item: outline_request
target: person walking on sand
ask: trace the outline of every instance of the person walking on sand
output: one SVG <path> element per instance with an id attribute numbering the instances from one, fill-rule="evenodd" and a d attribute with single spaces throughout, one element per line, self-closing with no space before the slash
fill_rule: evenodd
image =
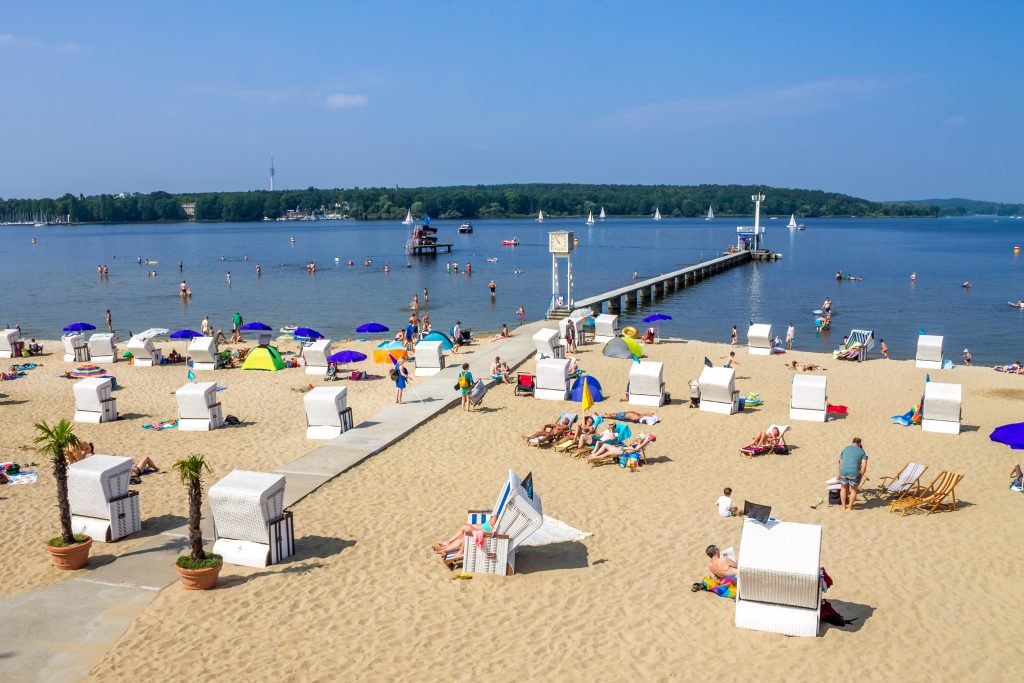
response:
<path id="1" fill-rule="evenodd" d="M 852 510 L 857 497 L 858 489 L 866 473 L 868 457 L 862 447 L 862 440 L 858 437 L 854 437 L 850 446 L 846 446 L 841 452 L 838 460 L 839 472 L 837 480 L 841 486 L 840 497 L 843 510 Z"/>
<path id="2" fill-rule="evenodd" d="M 790 322 L 787 329 L 786 336 L 786 341 L 788 349 L 792 350 L 793 346 L 793 342 L 795 338 L 795 328 L 793 322 Z"/>
<path id="3" fill-rule="evenodd" d="M 110 309 L 106 309 L 105 320 L 106 318 L 106 324 L 108 328 L 108 332 L 113 333 L 112 321 L 112 317 Z"/>
<path id="4" fill-rule="evenodd" d="M 731 329 L 731 345 L 735 346 L 738 342 L 738 335 L 737 326 L 733 325 Z"/>
<path id="5" fill-rule="evenodd" d="M 471 411 L 470 392 L 472 389 L 474 381 L 473 377 L 469 369 L 469 363 L 463 363 L 461 367 L 461 371 L 458 376 L 457 386 L 461 394 L 461 401 L 462 409 L 467 412 Z"/>

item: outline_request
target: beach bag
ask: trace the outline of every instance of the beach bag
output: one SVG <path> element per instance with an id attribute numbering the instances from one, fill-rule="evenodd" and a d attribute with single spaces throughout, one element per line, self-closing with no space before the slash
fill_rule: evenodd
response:
<path id="1" fill-rule="evenodd" d="M 840 489 L 830 489 L 828 492 L 828 505 L 839 505 L 841 501 Z"/>
<path id="2" fill-rule="evenodd" d="M 820 609 L 820 621 L 841 627 L 853 623 L 857 619 L 846 619 L 832 606 L 831 602 L 827 600 L 823 600 Z"/>
<path id="3" fill-rule="evenodd" d="M 399 374 L 397 368 L 392 368 L 389 374 L 390 379 L 393 381 L 397 381 L 398 379 Z"/>

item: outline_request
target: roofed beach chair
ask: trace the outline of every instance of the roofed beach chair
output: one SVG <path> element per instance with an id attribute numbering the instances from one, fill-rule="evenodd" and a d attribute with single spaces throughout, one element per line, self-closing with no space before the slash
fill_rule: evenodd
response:
<path id="1" fill-rule="evenodd" d="M 208 489 L 215 531 L 214 553 L 222 556 L 225 562 L 259 568 L 278 563 L 294 553 L 294 530 L 292 513 L 284 510 L 285 476 L 281 474 L 234 470 Z"/>
<path id="2" fill-rule="evenodd" d="M 565 348 L 559 338 L 559 333 L 557 329 L 545 328 L 536 332 L 532 337 L 537 353 L 536 358 L 539 360 L 546 358 L 554 358 L 561 359 L 565 358 Z"/>
<path id="3" fill-rule="evenodd" d="M 959 434 L 961 424 L 962 386 L 958 384 L 927 382 L 925 386 L 924 395 L 922 403 L 922 431 L 935 432 L 949 434 Z"/>
<path id="4" fill-rule="evenodd" d="M 506 576 L 514 574 L 517 547 L 543 525 L 543 510 L 540 496 L 533 488 L 532 473 L 522 480 L 514 471 L 510 470 L 495 504 L 490 510 L 471 510 L 468 514 L 468 524 L 480 526 L 492 516 L 496 517 L 490 532 L 480 531 L 473 533 L 467 533 L 464 537 L 461 561 L 465 572 L 485 573 Z M 451 560 L 459 554 L 455 552 L 443 559 L 450 568 L 458 565 L 458 560 Z"/>
<path id="5" fill-rule="evenodd" d="M 217 393 L 218 386 L 216 382 L 198 382 L 184 385 L 175 392 L 178 409 L 178 430 L 183 431 L 208 431 L 218 428 L 223 425 L 222 406 L 218 400 Z"/>
<path id="6" fill-rule="evenodd" d="M 304 347 L 302 352 L 305 364 L 304 374 L 311 375 L 326 375 L 329 363 L 327 359 L 332 353 L 332 342 L 328 339 L 318 339 L 312 341 Z"/>
<path id="7" fill-rule="evenodd" d="M 317 387 L 304 394 L 303 400 L 307 424 L 306 438 L 324 440 L 336 437 L 353 427 L 354 423 L 351 408 L 347 408 L 347 387 Z"/>
<path id="8" fill-rule="evenodd" d="M 73 418 L 74 422 L 95 423 L 100 423 L 116 421 L 118 417 L 116 399 L 112 396 L 113 382 L 112 378 L 96 377 L 87 377 L 76 382 L 73 387 L 76 409 Z"/>
<path id="9" fill-rule="evenodd" d="M 770 520 L 764 524 L 749 518 L 744 521 L 737 568 L 738 582 L 735 621 L 737 627 L 794 636 L 815 637 L 818 632 L 821 599 L 820 558 L 822 526 Z"/>
<path id="10" fill-rule="evenodd" d="M 187 353 L 192 359 L 194 370 L 199 371 L 215 370 L 223 365 L 223 356 L 217 352 L 216 344 L 213 337 L 205 337 L 201 336 L 192 338 L 189 343 L 187 349 Z"/>
<path id="11" fill-rule="evenodd" d="M 155 346 L 153 338 L 141 339 L 135 335 L 127 342 L 126 349 L 132 353 L 134 365 L 140 367 L 150 367 L 156 365 L 160 365 L 163 357 L 161 349 Z"/>
<path id="12" fill-rule="evenodd" d="M 536 362 L 535 390 L 534 394 L 535 398 L 546 400 L 567 400 L 569 396 L 570 386 L 568 374 L 569 359 L 547 358 Z"/>
<path id="13" fill-rule="evenodd" d="M 789 416 L 791 420 L 800 420 L 820 422 L 826 422 L 828 401 L 827 392 L 827 377 L 819 375 L 794 375 L 792 382 L 792 390 Z"/>
<path id="14" fill-rule="evenodd" d="M 618 316 L 613 314 L 599 314 L 595 319 L 595 332 L 594 341 L 600 343 L 605 343 L 619 336 L 618 323 Z"/>
<path id="15" fill-rule="evenodd" d="M 575 341 L 577 346 L 582 345 L 586 343 L 586 334 L 584 320 L 581 318 L 568 317 L 559 321 L 559 331 L 560 339 L 564 341 L 567 337 L 567 331 L 570 325 L 573 329 Z"/>
<path id="16" fill-rule="evenodd" d="M 875 491 L 877 497 L 899 497 L 904 493 L 920 486 L 920 478 L 927 469 L 927 466 L 908 462 L 897 475 L 893 476 L 882 477 L 879 487 Z"/>
<path id="17" fill-rule="evenodd" d="M 659 407 L 664 404 L 665 385 L 663 374 L 663 363 L 651 361 L 642 361 L 638 363 L 631 363 L 628 383 L 629 391 L 627 396 L 629 404 L 655 407 Z"/>
<path id="18" fill-rule="evenodd" d="M 138 491 L 129 491 L 132 459 L 128 457 L 95 454 L 68 466 L 67 472 L 68 496 L 72 518 L 72 531 L 76 534 L 85 534 L 100 542 L 110 542 L 142 529 Z"/>
<path id="19" fill-rule="evenodd" d="M 443 351 L 443 341 L 438 341 L 430 340 L 428 341 L 421 341 L 416 344 L 414 348 L 415 352 L 415 376 L 430 376 L 435 375 L 445 368 L 445 357 Z"/>
<path id="20" fill-rule="evenodd" d="M 935 369 L 941 369 L 943 358 L 943 336 L 931 335 L 919 335 L 915 363 L 916 368 Z"/>
<path id="21" fill-rule="evenodd" d="M 846 346 L 842 347 L 833 353 L 834 357 L 841 360 L 854 360 L 860 362 L 866 360 L 869 352 L 874 346 L 874 335 L 872 330 L 860 330 L 854 329 L 849 332 Z"/>
<path id="22" fill-rule="evenodd" d="M 748 341 L 748 353 L 752 355 L 771 355 L 771 324 L 751 324 L 748 329 L 747 335 Z"/>
<path id="23" fill-rule="evenodd" d="M 93 333 L 89 339 L 88 343 L 90 358 L 93 362 L 104 363 L 113 363 L 117 361 L 117 350 L 115 342 L 115 335 L 111 333 Z"/>
<path id="24" fill-rule="evenodd" d="M 64 349 L 63 361 L 67 362 L 84 362 L 90 360 L 87 343 L 84 335 L 80 333 L 73 333 L 65 335 L 61 338 Z"/>
<path id="25" fill-rule="evenodd" d="M 698 381 L 700 392 L 699 409 L 703 411 L 731 415 L 738 411 L 739 399 L 739 391 L 735 389 L 735 369 L 720 367 L 705 367 L 702 372 Z"/>
<path id="26" fill-rule="evenodd" d="M 4 329 L 0 331 L 0 358 L 6 359 L 20 357 L 20 332 L 16 329 Z"/>
<path id="27" fill-rule="evenodd" d="M 944 507 L 949 508 L 952 512 L 957 510 L 955 487 L 963 477 L 963 475 L 943 470 L 928 487 L 922 488 L 919 485 L 909 490 L 890 504 L 889 512 L 900 510 L 902 518 L 909 510 L 928 507 L 928 515 Z M 944 502 L 946 498 L 951 498 L 951 502 Z"/>

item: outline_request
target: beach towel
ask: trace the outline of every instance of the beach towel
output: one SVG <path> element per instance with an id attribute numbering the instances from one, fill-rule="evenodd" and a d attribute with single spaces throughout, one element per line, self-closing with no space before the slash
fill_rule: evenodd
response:
<path id="1" fill-rule="evenodd" d="M 848 414 L 848 408 L 842 405 L 838 405 L 828 404 L 826 412 L 833 414 L 840 414 L 844 415 Z"/>
<path id="2" fill-rule="evenodd" d="M 704 590 L 712 592 L 721 597 L 735 599 L 737 588 L 736 577 L 727 577 L 723 579 L 719 579 L 715 577 L 704 577 L 701 582 L 704 586 Z"/>
<path id="3" fill-rule="evenodd" d="M 7 475 L 8 479 L 7 485 L 21 485 L 38 483 L 38 472 L 21 472 L 16 474 Z"/>
<path id="4" fill-rule="evenodd" d="M 162 431 L 177 428 L 179 420 L 176 419 L 164 421 L 143 425 L 142 428 L 153 431 Z"/>
<path id="5" fill-rule="evenodd" d="M 764 403 L 762 398 L 760 394 L 755 392 L 749 392 L 745 397 L 745 406 L 760 406 Z"/>

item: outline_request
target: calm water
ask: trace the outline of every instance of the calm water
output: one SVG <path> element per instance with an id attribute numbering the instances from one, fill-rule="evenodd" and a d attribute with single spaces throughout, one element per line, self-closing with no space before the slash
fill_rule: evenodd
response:
<path id="1" fill-rule="evenodd" d="M 442 241 L 455 243 L 451 259 L 463 265 L 458 276 L 445 273 L 448 256 L 414 258 L 407 269 L 403 247 L 409 228 L 390 222 L 324 222 L 0 228 L 0 254 L 9 289 L 0 312 L 0 323 L 20 323 L 27 335 L 55 338 L 70 321 L 84 320 L 103 328 L 104 310 L 110 308 L 120 335 L 152 326 L 197 328 L 206 313 L 216 327 L 230 328 L 230 314 L 239 310 L 247 321 L 258 319 L 277 328 L 290 323 L 308 325 L 335 339 L 353 337 L 356 325 L 373 319 L 397 329 L 407 318 L 412 295 L 429 288 L 431 319 L 437 329 L 450 326 L 457 318 L 470 328 L 495 331 L 502 322 L 516 323 L 515 309 L 523 303 L 529 321 L 542 316 L 550 297 L 550 264 L 546 232 L 559 229 L 574 229 L 581 242 L 573 258 L 577 299 L 626 284 L 635 270 L 648 277 L 714 256 L 735 240 L 735 221 L 612 219 L 588 229 L 578 218 L 537 223 L 531 220 L 474 221 L 474 235 L 457 235 L 458 222 L 434 221 Z M 1024 297 L 1020 256 L 1011 251 L 1015 243 L 1024 246 L 1024 220 L 967 218 L 898 220 L 841 219 L 808 221 L 807 231 L 787 231 L 784 220 L 768 221 L 767 246 L 784 254 L 783 261 L 741 266 L 667 298 L 652 309 L 624 313 L 627 323 L 659 310 L 675 318 L 661 325 L 663 334 L 727 342 L 731 324 L 739 325 L 742 340 L 748 321 L 769 322 L 780 336 L 790 320 L 796 324 L 798 349 L 829 351 L 850 328 L 870 328 L 887 341 L 894 357 L 913 357 L 918 329 L 946 336 L 945 355 L 958 360 L 962 349 L 969 346 L 978 362 L 994 364 L 1020 357 L 1024 316 L 1005 302 Z M 829 295 L 834 301 L 833 339 L 815 335 L 812 312 Z M 183 277 L 194 292 L 191 302 L 181 303 L 176 290 Z M 836 282 L 832 275 L 838 270 L 865 277 L 861 282 Z M 516 236 L 522 241 L 518 248 L 500 247 L 500 240 Z M 497 299 L 490 300 L 487 284 L 492 277 L 497 283 Z M 110 277 L 97 277 L 96 264 L 109 265 Z M 319 271 L 310 276 L 303 265 L 316 260 Z M 975 285 L 968 291 L 959 286 L 967 278 Z M 473 265 L 472 276 L 463 274 L 466 261 Z M 910 271 L 917 271 L 917 285 L 909 283 Z M 255 264 L 263 265 L 262 277 L 255 276 Z M 139 265 L 136 257 L 160 263 Z M 391 273 L 381 272 L 390 259 Z"/>

